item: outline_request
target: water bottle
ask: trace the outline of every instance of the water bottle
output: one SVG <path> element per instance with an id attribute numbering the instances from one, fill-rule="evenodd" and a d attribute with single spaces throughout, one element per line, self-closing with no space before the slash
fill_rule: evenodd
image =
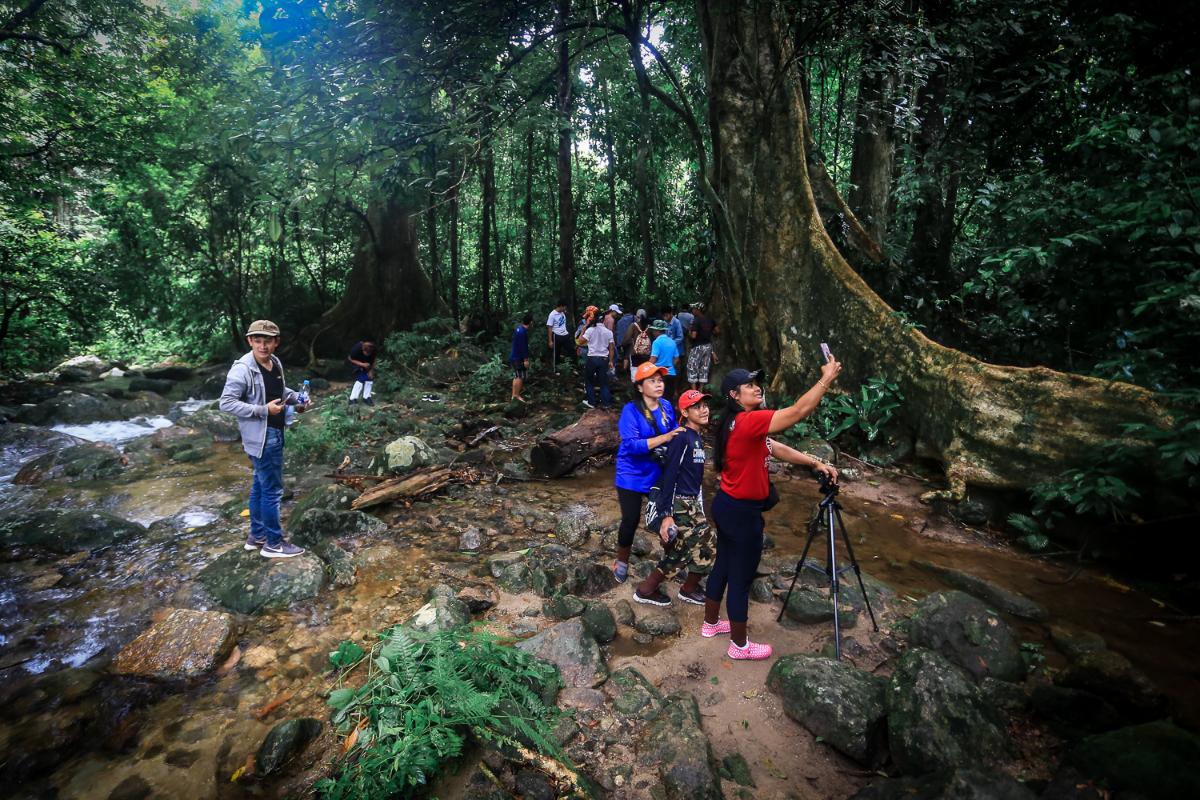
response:
<path id="1" fill-rule="evenodd" d="M 306 379 L 303 382 L 301 390 L 297 393 L 297 405 L 307 405 L 309 400 L 310 385 L 310 381 Z M 285 426 L 292 426 L 296 421 L 296 414 L 295 405 L 287 405 L 285 408 Z"/>
<path id="2" fill-rule="evenodd" d="M 309 402 L 310 389 L 311 385 L 310 380 L 306 379 L 303 382 L 302 387 L 297 397 L 298 404 L 306 406 Z"/>

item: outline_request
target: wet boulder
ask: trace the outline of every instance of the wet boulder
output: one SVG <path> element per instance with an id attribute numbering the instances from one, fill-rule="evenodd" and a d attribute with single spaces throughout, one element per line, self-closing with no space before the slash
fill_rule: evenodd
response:
<path id="1" fill-rule="evenodd" d="M 417 468 L 434 464 L 438 462 L 437 452 L 417 436 L 402 436 L 387 444 L 383 451 L 384 461 L 389 471 L 396 473 L 406 472 Z"/>
<path id="2" fill-rule="evenodd" d="M 545 601 L 542 606 L 542 614 L 550 619 L 563 620 L 579 616 L 586 610 L 584 601 L 573 595 L 559 595 L 553 596 Z"/>
<path id="3" fill-rule="evenodd" d="M 916 648 L 904 653 L 885 687 L 888 737 L 893 760 L 905 773 L 918 774 L 977 764 L 999 758 L 1010 749 L 1003 721 L 966 673 L 942 656 L 932 651 Z"/>
<path id="4" fill-rule="evenodd" d="M 617 624 L 614 614 L 607 604 L 600 601 L 588 601 L 581 617 L 586 630 L 601 644 L 611 643 L 615 638 L 617 633 Z"/>
<path id="5" fill-rule="evenodd" d="M 873 611 L 878 615 L 882 609 L 893 601 L 896 595 L 895 590 L 883 582 L 864 572 L 860 575 L 867 594 L 865 599 L 859 586 L 857 577 L 851 572 L 846 572 L 839 580 L 839 597 L 841 602 L 861 614 L 866 608 L 866 598 L 870 601 Z M 807 568 L 802 570 L 796 585 L 820 590 L 825 596 L 828 592 L 829 581 L 824 572 Z M 788 585 L 794 572 L 794 562 L 784 562 L 779 572 L 786 575 Z M 824 569 L 824 563 L 810 558 L 810 562 Z M 839 566 L 847 566 L 849 562 L 842 562 Z"/>
<path id="6" fill-rule="evenodd" d="M 920 602 L 910 621 L 910 641 L 912 645 L 936 651 L 971 674 L 977 681 L 988 676 L 1011 681 L 1020 680 L 1026 671 L 1017 639 L 1009 625 L 979 600 L 961 591 L 947 591 L 930 594 Z"/>
<path id="7" fill-rule="evenodd" d="M 112 368 L 112 363 L 93 355 L 83 355 L 74 357 L 63 362 L 52 370 L 58 375 L 58 380 L 62 382 L 85 382 L 98 380 L 107 371 Z"/>
<path id="8" fill-rule="evenodd" d="M 187 380 L 193 377 L 196 372 L 190 367 L 185 365 L 175 364 L 163 364 L 143 370 L 142 371 L 142 376 L 147 379 L 156 380 L 163 380 L 173 382 Z"/>
<path id="9" fill-rule="evenodd" d="M 824 657 L 797 654 L 780 657 L 772 667 L 767 678 L 767 688 L 781 696 L 785 713 L 794 720 L 844 754 L 864 764 L 874 765 L 882 754 L 885 728 L 884 680 L 847 663 Z"/>
<path id="10" fill-rule="evenodd" d="M 323 541 L 354 535 L 377 534 L 387 530 L 387 525 L 375 517 L 359 511 L 330 511 L 319 508 L 308 508 L 298 518 L 293 515 L 289 522 L 288 529 L 294 542 L 302 546 L 311 546 Z"/>
<path id="11" fill-rule="evenodd" d="M 170 392 L 174 387 L 174 382 L 166 379 L 159 379 L 143 377 L 135 377 L 130 379 L 128 389 L 132 392 L 152 392 L 160 395 L 164 395 Z"/>
<path id="12" fill-rule="evenodd" d="M 808 587 L 797 587 L 791 594 L 784 609 L 785 617 L 791 621 L 806 624 L 820 624 L 831 623 L 833 619 L 833 605 L 831 599 Z M 857 624 L 857 614 L 849 607 L 842 605 L 838 611 L 838 621 L 842 629 L 852 629 Z"/>
<path id="13" fill-rule="evenodd" d="M 178 426 L 173 426 L 156 431 L 150 438 L 150 448 L 165 453 L 170 460 L 180 462 L 198 461 L 208 456 L 213 448 L 214 438 L 206 432 Z"/>
<path id="14" fill-rule="evenodd" d="M 967 593 L 985 602 L 991 607 L 1024 619 L 1043 621 L 1048 619 L 1048 613 L 1041 605 L 1023 595 L 1006 589 L 984 579 L 966 572 L 919 559 L 912 562 L 914 566 L 938 577 L 949 586 Z"/>
<path id="15" fill-rule="evenodd" d="M 118 674 L 164 679 L 188 679 L 204 675 L 218 667 L 229 653 L 234 643 L 235 628 L 231 617 L 227 613 L 182 609 L 174 609 L 162 620 L 154 624 L 122 649 L 113 662 L 112 671 Z"/>
<path id="16" fill-rule="evenodd" d="M 142 534 L 146 531 L 142 526 L 107 513 L 56 509 L 47 509 L 39 511 L 20 513 L 0 519 L 0 542 L 7 546 L 26 546 L 39 548 L 64 555 L 114 545 Z"/>
<path id="17" fill-rule="evenodd" d="M 46 453 L 24 464 L 11 481 L 19 485 L 36 485 L 48 480 L 72 479 L 93 480 L 115 477 L 124 471 L 128 460 L 118 449 L 108 444 L 96 443 L 83 443 Z"/>
<path id="18" fill-rule="evenodd" d="M 893 778 L 877 781 L 853 795 L 849 800 L 1033 800 L 1037 795 L 1024 785 L 1002 772 L 978 769 L 974 767 L 965 767 L 924 776 Z"/>
<path id="19" fill-rule="evenodd" d="M 1107 701 L 1128 718 L 1135 721 L 1148 721 L 1160 716 L 1166 711 L 1166 701 L 1158 687 L 1143 673 L 1132 665 L 1127 658 L 1113 651 L 1103 650 L 1083 653 L 1056 676 L 1056 683 L 1061 686 L 1085 691 L 1097 695 Z"/>
<path id="20" fill-rule="evenodd" d="M 320 734 L 323 723 L 313 718 L 288 719 L 275 725 L 268 733 L 258 750 L 255 759 L 255 775 L 266 776 L 276 772 L 294 755 L 303 750 L 306 745 Z"/>
<path id="21" fill-rule="evenodd" d="M 205 408 L 180 417 L 176 423 L 209 434 L 216 442 L 235 442 L 241 438 L 236 416 L 211 408 Z"/>
<path id="22" fill-rule="evenodd" d="M 724 797 L 720 775 L 720 768 L 704 730 L 695 696 L 688 692 L 678 692 L 665 698 L 657 718 L 651 725 L 647 741 L 651 742 L 652 758 L 658 762 L 658 772 L 664 797 L 668 800 L 719 800 Z"/>
<path id="23" fill-rule="evenodd" d="M 341 484 L 332 483 L 320 486 L 305 494 L 296 504 L 292 510 L 290 519 L 299 520 L 308 509 L 321 509 L 329 511 L 350 511 L 353 500 L 359 496 L 359 492 Z"/>
<path id="24" fill-rule="evenodd" d="M 413 615 L 405 624 L 415 630 L 432 633 L 450 630 L 466 624 L 470 621 L 470 610 L 466 603 L 458 598 L 450 587 L 444 584 L 440 584 L 432 588 L 427 596 L 428 602 Z"/>
<path id="25" fill-rule="evenodd" d="M 17 421 L 34 425 L 73 424 L 118 420 L 126 418 L 124 403 L 105 396 L 67 390 L 40 402 L 33 406 L 23 407 L 17 414 Z"/>
<path id="26" fill-rule="evenodd" d="M 1200 797 L 1200 736 L 1182 729 L 1168 721 L 1157 721 L 1129 727 L 1089 737 L 1080 742 L 1068 756 L 1068 762 L 1089 778 L 1098 779 L 1111 789 L 1149 800 L 1175 800 L 1179 798 Z"/>
<path id="27" fill-rule="evenodd" d="M 4 451 L 6 460 L 18 463 L 21 456 L 29 456 L 53 449 L 60 449 L 83 443 L 83 440 L 69 434 L 38 426 L 13 422 L 0 425 L 0 450 Z"/>
<path id="28" fill-rule="evenodd" d="M 198 580 L 212 597 L 225 608 L 238 613 L 251 614 L 284 608 L 296 601 L 316 596 L 325 583 L 324 565 L 318 557 L 310 553 L 286 559 L 270 559 L 262 557 L 257 551 L 246 551 L 240 546 L 223 554 L 199 572 Z"/>
<path id="29" fill-rule="evenodd" d="M 565 685 L 571 687 L 594 687 L 604 682 L 609 674 L 596 640 L 589 634 L 580 618 L 574 618 L 557 624 L 518 644 L 518 648 L 556 666 Z"/>
<path id="30" fill-rule="evenodd" d="M 637 617 L 634 624 L 635 629 L 641 633 L 654 637 L 669 636 L 679 633 L 681 626 L 674 614 L 665 609 L 655 609 Z"/>
<path id="31" fill-rule="evenodd" d="M 1051 640 L 1058 649 L 1070 659 L 1076 659 L 1086 653 L 1102 651 L 1107 649 L 1107 644 L 1103 637 L 1093 632 L 1060 625 L 1050 625 L 1049 630 Z"/>

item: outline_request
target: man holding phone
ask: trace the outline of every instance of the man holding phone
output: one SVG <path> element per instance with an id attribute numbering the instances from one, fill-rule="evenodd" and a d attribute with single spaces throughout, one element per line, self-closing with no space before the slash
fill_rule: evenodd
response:
<path id="1" fill-rule="evenodd" d="M 299 413 L 308 409 L 297 402 L 297 392 L 286 387 L 281 361 L 273 354 L 279 345 L 280 331 L 276 324 L 268 320 L 257 320 L 249 326 L 246 336 L 251 351 L 234 362 L 228 374 L 219 402 L 220 409 L 237 417 L 243 446 L 251 461 L 253 476 L 249 499 L 250 530 L 244 546 L 246 550 L 258 550 L 264 558 L 289 558 L 303 554 L 304 550 L 283 539 L 279 510 L 283 492 L 284 407 L 292 404 Z"/>

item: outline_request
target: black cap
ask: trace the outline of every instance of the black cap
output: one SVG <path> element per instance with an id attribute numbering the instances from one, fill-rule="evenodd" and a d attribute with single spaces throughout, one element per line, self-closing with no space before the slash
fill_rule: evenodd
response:
<path id="1" fill-rule="evenodd" d="M 761 379 L 763 375 L 763 370 L 750 371 L 742 368 L 737 368 L 726 374 L 721 384 L 721 394 L 723 398 L 728 398 L 729 393 L 742 385 L 755 382 Z"/>

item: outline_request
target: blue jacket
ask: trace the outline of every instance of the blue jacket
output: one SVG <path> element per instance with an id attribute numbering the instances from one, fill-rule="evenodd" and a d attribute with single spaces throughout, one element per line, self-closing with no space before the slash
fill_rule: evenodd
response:
<path id="1" fill-rule="evenodd" d="M 623 407 L 618 426 L 621 440 L 617 455 L 615 485 L 620 488 L 647 494 L 660 476 L 661 468 L 651 457 L 647 443 L 649 439 L 674 430 L 677 426 L 675 413 L 671 403 L 664 398 L 660 400 L 660 409 L 654 413 L 657 428 L 648 421 L 632 401 Z"/>

